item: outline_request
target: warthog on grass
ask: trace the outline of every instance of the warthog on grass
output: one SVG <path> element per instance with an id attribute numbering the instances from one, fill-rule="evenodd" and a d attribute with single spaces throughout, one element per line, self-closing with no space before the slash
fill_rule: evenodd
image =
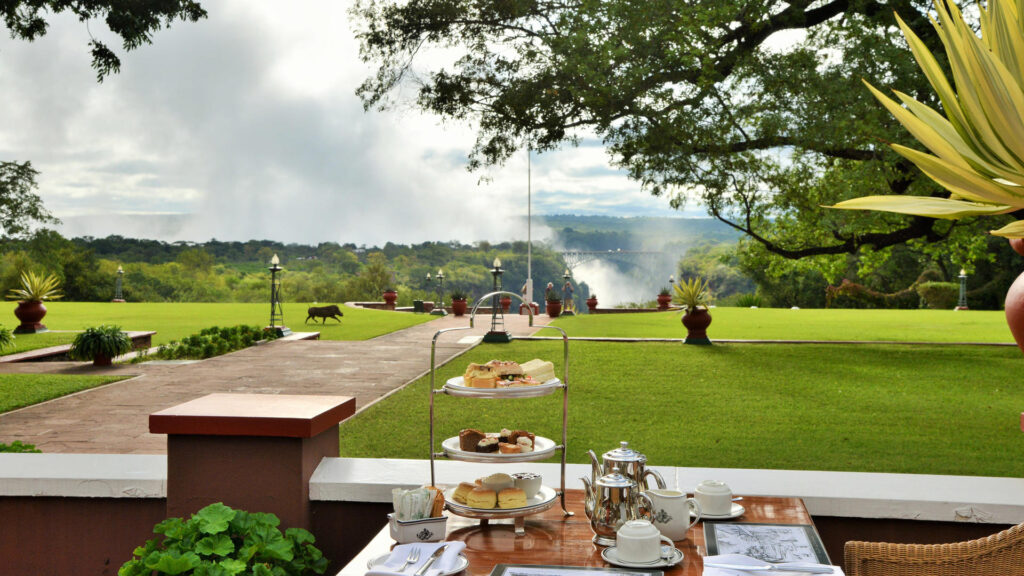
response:
<path id="1" fill-rule="evenodd" d="M 323 323 L 325 324 L 327 318 L 335 318 L 340 324 L 340 316 L 344 316 L 344 315 L 337 305 L 328 305 L 330 306 L 313 307 L 309 307 L 307 311 L 308 313 L 305 323 L 308 323 L 309 319 L 312 318 L 316 324 L 316 318 L 323 318 Z"/>

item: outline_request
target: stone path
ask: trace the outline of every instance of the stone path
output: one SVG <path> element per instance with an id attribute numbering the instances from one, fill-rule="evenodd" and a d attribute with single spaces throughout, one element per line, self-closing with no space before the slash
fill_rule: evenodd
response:
<path id="1" fill-rule="evenodd" d="M 303 341 L 273 342 L 200 362 L 124 364 L 108 368 L 94 368 L 88 364 L 64 362 L 25 363 L 0 365 L 0 373 L 122 374 L 132 378 L 0 415 L 0 442 L 10 443 L 16 440 L 33 444 L 46 453 L 119 453 L 166 454 L 166 436 L 148 433 L 148 414 L 212 392 L 279 394 L 310 394 L 355 396 L 358 410 L 429 371 L 431 339 L 439 329 L 468 326 L 468 318 L 449 316 L 365 341 Z M 489 326 L 489 318 L 478 318 L 477 328 L 442 335 L 438 340 L 436 361 L 439 365 L 471 348 Z M 533 329 L 528 326 L 528 316 L 505 316 L 506 328 L 516 336 L 528 335 L 547 322 L 548 316 L 536 316 Z"/>

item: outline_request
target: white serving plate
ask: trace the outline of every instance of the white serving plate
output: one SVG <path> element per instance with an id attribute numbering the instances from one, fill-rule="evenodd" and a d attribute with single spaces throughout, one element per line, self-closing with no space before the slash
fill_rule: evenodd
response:
<path id="1" fill-rule="evenodd" d="M 526 462 L 546 459 L 555 451 L 556 445 L 553 440 L 539 436 L 534 436 L 534 451 L 525 453 L 517 453 L 507 454 L 498 452 L 490 453 L 483 453 L 464 451 L 460 449 L 459 436 L 446 439 L 442 443 L 442 447 L 448 457 L 457 460 L 477 462 Z"/>
<path id="2" fill-rule="evenodd" d="M 457 376 L 447 380 L 443 388 L 446 394 L 457 396 L 468 396 L 486 398 L 518 398 L 544 396 L 550 394 L 562 386 L 561 381 L 557 378 L 546 381 L 538 385 L 497 388 L 476 388 L 466 386 L 463 376 Z"/>
<path id="3" fill-rule="evenodd" d="M 552 488 L 543 485 L 535 496 L 527 500 L 527 506 L 518 508 L 506 509 L 497 508 L 487 509 L 473 508 L 455 501 L 453 497 L 455 491 L 454 487 L 444 491 L 445 501 L 445 506 L 454 513 L 464 517 L 485 519 L 510 518 L 534 514 L 549 509 L 556 500 L 557 492 Z"/>

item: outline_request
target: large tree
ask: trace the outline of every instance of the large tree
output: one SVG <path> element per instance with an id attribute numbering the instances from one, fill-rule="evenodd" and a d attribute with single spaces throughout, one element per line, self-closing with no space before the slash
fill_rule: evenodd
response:
<path id="1" fill-rule="evenodd" d="M 420 108 L 446 117 L 474 122 L 479 132 L 469 160 L 471 169 L 501 162 L 526 145 L 542 151 L 594 134 L 602 139 L 615 163 L 656 195 L 666 195 L 677 208 L 689 198 L 699 198 L 713 216 L 746 233 L 752 253 L 786 259 L 812 258 L 841 275 L 849 254 L 876 256 L 890 247 L 908 243 L 926 252 L 942 245 L 963 265 L 984 252 L 981 239 L 963 230 L 978 225 L 971 220 L 951 222 L 912 216 L 853 214 L 819 208 L 844 199 L 873 194 L 941 195 L 943 191 L 885 145 L 888 141 L 914 145 L 860 82 L 867 77 L 932 104 L 933 96 L 895 27 L 894 10 L 932 48 L 940 45 L 927 19 L 928 2 L 907 0 L 417 0 L 358 0 L 353 10 L 364 58 L 378 69 L 358 90 L 367 108 L 391 106 L 400 86 L 414 85 Z"/>

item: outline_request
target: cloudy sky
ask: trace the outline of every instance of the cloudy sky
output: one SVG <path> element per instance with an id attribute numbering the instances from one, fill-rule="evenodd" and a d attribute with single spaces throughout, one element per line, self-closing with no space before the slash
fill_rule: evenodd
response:
<path id="1" fill-rule="evenodd" d="M 371 70 L 360 61 L 346 11 L 351 2 L 223 0 L 205 3 L 210 18 L 194 24 L 179 23 L 156 34 L 154 43 L 122 56 L 122 71 L 98 85 L 88 51 L 89 32 L 119 48 L 100 22 L 86 27 L 71 17 L 52 18 L 49 34 L 33 43 L 0 38 L 0 160 L 30 160 L 41 173 L 38 192 L 51 212 L 65 220 L 64 234 L 103 236 L 113 233 L 170 240 L 243 240 L 255 238 L 308 243 L 331 241 L 373 245 L 388 242 L 503 240 L 527 236 L 503 218 L 526 213 L 527 183 L 526 153 L 482 175 L 464 169 L 473 134 L 469 127 L 445 123 L 405 106 L 390 113 L 364 112 L 354 90 Z M 679 216 L 663 198 L 653 198 L 610 166 L 601 145 L 593 143 L 533 157 L 533 213 Z M 172 220 L 150 215 L 185 215 Z"/>

